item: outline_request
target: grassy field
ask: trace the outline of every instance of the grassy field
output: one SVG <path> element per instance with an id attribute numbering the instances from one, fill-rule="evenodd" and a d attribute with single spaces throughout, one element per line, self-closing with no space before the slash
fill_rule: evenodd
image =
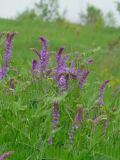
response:
<path id="1" fill-rule="evenodd" d="M 54 23 L 43 22 L 39 20 L 30 20 L 16 21 L 0 19 L 0 32 L 12 32 L 10 31 L 18 32 L 14 40 L 13 46 L 12 65 L 11 69 L 0 83 L 0 155 L 5 152 L 11 150 L 15 151 L 14 155 L 9 158 L 12 160 L 88 160 L 120 160 L 120 129 L 119 125 L 120 119 L 120 99 L 119 94 L 113 94 L 115 87 L 120 86 L 120 67 L 119 63 L 120 59 L 120 29 L 108 28 L 99 28 L 83 27 L 79 25 L 58 22 Z M 88 77 L 87 82 L 82 92 L 76 82 L 71 79 L 69 83 L 69 92 L 61 95 L 57 92 L 57 87 L 54 82 L 50 77 L 34 82 L 30 72 L 32 59 L 38 57 L 29 48 L 37 48 L 41 49 L 41 45 L 38 39 L 41 35 L 48 39 L 48 51 L 51 53 L 50 68 L 55 67 L 55 56 L 59 47 L 65 47 L 64 54 L 68 54 L 68 66 L 73 59 L 77 63 L 79 62 L 81 68 L 89 68 L 90 74 Z M 73 143 L 70 145 L 69 136 L 78 105 L 83 108 L 83 115 L 82 126 L 80 130 L 75 130 Z M 59 123 L 58 127 L 54 132 L 54 140 L 52 145 L 47 144 L 51 134 L 53 117 L 52 118 L 53 110 L 53 104 L 56 98 L 59 104 Z M 97 103 L 100 85 L 107 79 L 111 80 L 105 91 L 104 98 L 105 104 L 100 108 Z M 9 87 L 9 83 L 11 76 L 15 82 L 15 87 L 14 94 L 11 94 Z M 4 38 L 0 42 L 0 62 L 2 65 L 2 60 L 4 49 Z M 100 121 L 94 129 L 92 123 L 94 118 L 100 116 L 102 117 Z M 107 120 L 108 124 L 105 135 L 103 133 L 103 128 L 105 120 Z M 94 62 L 89 66 L 85 63 L 88 58 L 92 58 Z"/>

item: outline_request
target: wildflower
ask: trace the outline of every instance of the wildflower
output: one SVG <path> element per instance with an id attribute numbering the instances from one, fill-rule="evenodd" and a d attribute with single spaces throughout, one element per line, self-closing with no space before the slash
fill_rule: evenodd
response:
<path id="1" fill-rule="evenodd" d="M 71 65 L 71 67 L 69 71 L 71 76 L 72 76 L 72 79 L 76 80 L 77 78 L 77 70 L 75 70 L 75 65 L 74 60 Z"/>
<path id="2" fill-rule="evenodd" d="M 61 64 L 61 56 L 64 49 L 65 48 L 59 48 L 58 52 L 56 56 L 56 62 L 59 67 L 59 64 Z"/>
<path id="3" fill-rule="evenodd" d="M 52 133 L 48 141 L 49 144 L 52 144 L 53 142 L 53 138 L 54 130 L 58 127 L 59 119 L 59 108 L 58 101 L 56 101 L 54 102 L 53 115 L 53 124 Z"/>
<path id="4" fill-rule="evenodd" d="M 5 160 L 5 159 L 10 157 L 14 152 L 15 151 L 10 151 L 8 152 L 7 152 L 0 156 L 0 160 Z"/>
<path id="5" fill-rule="evenodd" d="M 55 76 L 56 81 L 60 90 L 60 91 L 64 92 L 62 91 L 67 91 L 68 89 L 69 74 L 69 70 L 66 65 L 67 56 L 66 58 L 66 56 L 62 57 L 62 53 L 64 49 L 65 48 L 60 48 L 58 51 L 57 55 L 56 56 L 56 62 L 57 66 Z"/>
<path id="6" fill-rule="evenodd" d="M 87 77 L 89 73 L 89 71 L 85 70 L 84 72 L 83 70 L 81 77 L 79 81 L 79 85 L 80 89 L 82 89 L 86 81 Z"/>
<path id="7" fill-rule="evenodd" d="M 56 57 L 57 71 L 56 69 L 57 73 L 61 74 L 59 73 L 62 73 L 64 71 L 66 71 L 66 63 L 67 57 L 66 56 L 62 57 L 62 53 L 64 49 L 65 48 L 59 48 L 58 52 L 56 56 Z"/>
<path id="8" fill-rule="evenodd" d="M 5 70 L 2 68 L 0 68 L 0 80 L 3 79 L 3 78 L 5 74 Z"/>
<path id="9" fill-rule="evenodd" d="M 103 106 L 104 102 L 103 101 L 103 97 L 106 86 L 110 81 L 111 80 L 105 80 L 101 86 L 100 89 L 100 91 L 98 99 L 98 104 L 99 106 Z"/>
<path id="10" fill-rule="evenodd" d="M 47 54 L 47 41 L 44 37 L 40 37 L 40 39 L 42 43 L 42 51 L 40 53 L 40 59 L 41 57 L 39 65 L 39 71 L 43 73 L 45 70 L 46 72 L 49 62 L 49 54 Z"/>
<path id="11" fill-rule="evenodd" d="M 80 129 L 82 125 L 83 112 L 83 108 L 81 108 L 79 107 L 77 111 L 77 113 L 74 120 L 72 127 L 72 129 L 69 135 L 70 143 L 72 143 L 74 135 L 75 129 Z"/>
<path id="12" fill-rule="evenodd" d="M 48 43 L 46 39 L 44 37 L 40 37 L 39 40 L 41 41 L 42 45 L 42 51 L 38 51 L 38 50 L 34 48 L 30 49 L 35 52 L 38 56 L 39 57 L 39 61 L 38 64 L 36 60 L 33 60 L 32 64 L 32 68 L 31 71 L 33 76 L 33 73 L 35 70 L 43 76 L 44 76 L 44 73 L 47 72 L 48 69 L 47 69 L 49 62 L 49 54 L 47 52 L 47 47 Z"/>
<path id="13" fill-rule="evenodd" d="M 55 101 L 54 104 L 53 118 L 53 129 L 56 129 L 59 121 L 58 122 L 59 115 L 58 111 L 59 113 L 59 106 L 57 101 Z"/>
<path id="14" fill-rule="evenodd" d="M 35 75 L 35 73 L 37 70 L 37 60 L 33 60 L 32 62 L 32 66 L 31 71 L 32 75 Z"/>
<path id="15" fill-rule="evenodd" d="M 43 38 L 45 37 L 40 37 L 41 43 L 42 41 L 43 51 L 47 52 L 47 47 L 48 43 L 47 39 Z"/>
<path id="16" fill-rule="evenodd" d="M 7 33 L 6 40 L 6 46 L 4 54 L 4 65 L 6 69 L 8 69 L 10 61 L 11 61 L 12 49 L 12 45 L 13 39 L 16 34 L 15 32 L 10 32 L 12 33 Z"/>
<path id="17" fill-rule="evenodd" d="M 80 128 L 81 126 L 83 113 L 83 109 L 82 108 L 78 108 L 77 113 L 75 117 L 75 118 L 74 122 L 75 128 Z"/>

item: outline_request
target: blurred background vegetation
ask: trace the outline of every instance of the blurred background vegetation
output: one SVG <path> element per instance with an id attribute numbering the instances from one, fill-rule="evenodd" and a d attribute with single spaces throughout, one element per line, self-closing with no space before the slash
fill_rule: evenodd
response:
<path id="1" fill-rule="evenodd" d="M 35 7 L 34 5 L 33 9 L 27 9 L 23 12 L 17 15 L 16 18 L 17 19 L 40 19 L 46 21 L 67 21 L 65 17 L 66 13 L 67 13 L 67 9 L 64 10 L 63 13 L 60 13 L 60 9 L 59 2 L 58 0 L 40 0 L 39 3 L 35 3 Z M 103 14 L 102 10 L 101 10 L 93 5 L 89 4 L 88 3 L 86 11 L 84 11 L 84 13 L 80 11 L 80 22 L 79 20 L 80 25 L 88 25 L 96 27 L 100 27 L 100 28 L 105 26 L 114 27 L 116 26 L 116 20 L 114 14 L 111 10 L 105 15 Z M 116 2 L 116 9 L 120 14 L 120 2 Z"/>

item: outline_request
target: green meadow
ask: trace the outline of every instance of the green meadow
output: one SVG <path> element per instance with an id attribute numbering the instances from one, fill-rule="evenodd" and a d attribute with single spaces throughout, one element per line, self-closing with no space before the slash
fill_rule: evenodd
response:
<path id="1" fill-rule="evenodd" d="M 6 76 L 0 82 L 0 156 L 3 153 L 11 150 L 16 152 L 9 158 L 12 160 L 120 160 L 120 154 L 120 89 L 116 94 L 115 89 L 120 86 L 120 28 L 110 28 L 106 27 L 102 28 L 98 26 L 90 27 L 64 22 L 44 22 L 40 19 L 30 20 L 10 20 L 0 19 L 0 32 L 18 32 L 13 41 L 12 65 Z M 41 51 L 41 44 L 39 40 L 40 35 L 48 38 L 48 51 L 50 54 L 50 61 L 49 68 L 55 68 L 55 56 L 59 47 L 65 47 L 64 55 L 68 55 L 68 67 L 73 59 L 76 63 L 76 67 L 89 68 L 90 72 L 82 92 L 76 82 L 70 78 L 69 85 L 69 91 L 61 95 L 58 93 L 58 89 L 54 81 L 49 76 L 44 79 L 38 79 L 35 83 L 30 71 L 31 69 L 32 60 L 38 58 L 36 54 L 31 51 L 31 48 L 37 48 Z M 75 130 L 73 143 L 71 144 L 69 140 L 69 135 L 78 106 L 83 107 L 83 119 L 81 128 Z M 53 104 L 56 98 L 59 104 L 59 121 L 58 128 L 54 131 L 53 144 L 47 144 L 52 131 L 53 119 Z M 105 89 L 104 98 L 104 106 L 100 107 L 97 104 L 100 86 L 104 81 L 109 79 L 111 81 Z M 0 41 L 0 65 L 2 63 L 5 45 L 5 34 Z M 12 94 L 9 88 L 10 77 L 14 79 L 15 88 Z M 102 120 L 93 128 L 93 117 L 98 117 L 100 115 Z M 86 62 L 89 58 L 93 59 L 93 65 L 87 65 Z M 104 133 L 103 129 L 105 120 L 107 120 L 108 124 Z"/>

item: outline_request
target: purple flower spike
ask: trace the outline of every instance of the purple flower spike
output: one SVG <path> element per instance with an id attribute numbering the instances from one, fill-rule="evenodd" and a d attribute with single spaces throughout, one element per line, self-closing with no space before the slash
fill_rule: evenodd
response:
<path id="1" fill-rule="evenodd" d="M 46 71 L 49 63 L 49 54 L 47 54 L 47 41 L 44 37 L 40 37 L 40 39 L 42 43 L 42 47 L 43 47 L 41 52 L 40 53 L 40 57 L 41 57 L 39 65 L 39 71 L 43 73 L 44 72 Z"/>
<path id="2" fill-rule="evenodd" d="M 57 101 L 55 101 L 54 104 L 53 118 L 53 129 L 56 129 L 59 121 L 58 122 L 59 114 L 59 106 Z"/>
<path id="3" fill-rule="evenodd" d="M 37 60 L 33 60 L 32 65 L 31 72 L 34 77 L 36 70 L 37 72 Z"/>
<path id="4" fill-rule="evenodd" d="M 5 72 L 6 71 L 2 68 L 0 68 L 0 80 L 4 78 Z"/>
<path id="5" fill-rule="evenodd" d="M 59 108 L 58 101 L 54 101 L 54 105 L 53 114 L 53 123 L 52 132 L 50 137 L 48 141 L 49 144 L 51 145 L 53 142 L 54 130 L 58 127 L 59 119 Z"/>
<path id="6" fill-rule="evenodd" d="M 72 129 L 69 135 L 70 143 L 74 142 L 73 141 L 73 140 L 75 129 L 80 129 L 82 125 L 83 113 L 83 108 L 81 108 L 79 107 L 77 111 L 77 113 L 74 120 L 72 127 Z"/>
<path id="7" fill-rule="evenodd" d="M 41 76 L 44 77 L 44 75 L 48 70 L 49 58 L 49 54 L 47 52 L 47 47 L 48 43 L 46 39 L 44 37 L 40 37 L 39 40 L 41 41 L 42 45 L 42 51 L 38 51 L 38 50 L 34 48 L 30 49 L 35 52 L 38 56 L 40 61 L 38 63 L 34 60 L 33 60 L 32 64 L 32 68 L 31 71 L 33 75 L 33 70 L 37 70 L 38 74 L 39 72 Z"/>
<path id="8" fill-rule="evenodd" d="M 0 160 L 5 160 L 5 159 L 10 157 L 14 152 L 15 151 L 10 151 L 8 152 L 7 152 L 0 156 Z"/>
<path id="9" fill-rule="evenodd" d="M 60 90 L 60 91 L 64 92 L 62 91 L 67 91 L 68 89 L 69 74 L 69 70 L 66 66 L 66 64 L 67 56 L 62 57 L 62 53 L 64 49 L 65 48 L 60 48 L 58 51 L 57 55 L 56 56 L 56 61 L 57 65 L 55 77 L 57 83 Z"/>
<path id="10" fill-rule="evenodd" d="M 74 122 L 75 128 L 80 128 L 82 123 L 83 109 L 84 108 L 78 108 L 76 116 Z"/>
<path id="11" fill-rule="evenodd" d="M 65 75 L 63 74 L 60 75 L 57 81 L 57 83 L 59 87 L 60 91 L 65 92 L 63 91 L 68 91 L 68 84 L 69 78 L 69 74 L 65 73 Z"/>
<path id="12" fill-rule="evenodd" d="M 101 86 L 100 89 L 100 93 L 104 93 L 104 92 L 106 85 L 111 81 L 109 80 L 105 80 Z"/>
<path id="13" fill-rule="evenodd" d="M 79 86 L 81 90 L 82 89 L 86 81 L 87 77 L 89 73 L 90 72 L 86 70 L 82 72 L 81 78 L 79 82 Z"/>
<path id="14" fill-rule="evenodd" d="M 71 65 L 71 67 L 69 71 L 70 71 L 70 75 L 72 76 L 72 79 L 76 80 L 77 78 L 77 70 L 75 70 L 75 65 L 74 60 Z"/>
<path id="15" fill-rule="evenodd" d="M 6 69 L 8 69 L 9 65 L 10 61 L 11 63 L 12 49 L 12 45 L 13 39 L 16 34 L 15 32 L 10 32 L 12 33 L 7 33 L 6 40 L 6 46 L 4 54 L 4 64 Z"/>
<path id="16" fill-rule="evenodd" d="M 40 37 L 40 39 L 42 43 L 43 50 L 46 52 L 47 51 L 47 47 L 48 43 L 47 39 L 43 37 Z"/>
<path id="17" fill-rule="evenodd" d="M 59 48 L 58 52 L 56 56 L 56 60 L 58 67 L 61 62 L 61 56 L 63 52 L 64 48 Z"/>
<path id="18" fill-rule="evenodd" d="M 100 107 L 104 105 L 103 98 L 104 92 L 107 85 L 110 81 L 111 80 L 105 80 L 102 85 L 101 84 L 100 91 L 98 100 L 98 104 Z"/>

